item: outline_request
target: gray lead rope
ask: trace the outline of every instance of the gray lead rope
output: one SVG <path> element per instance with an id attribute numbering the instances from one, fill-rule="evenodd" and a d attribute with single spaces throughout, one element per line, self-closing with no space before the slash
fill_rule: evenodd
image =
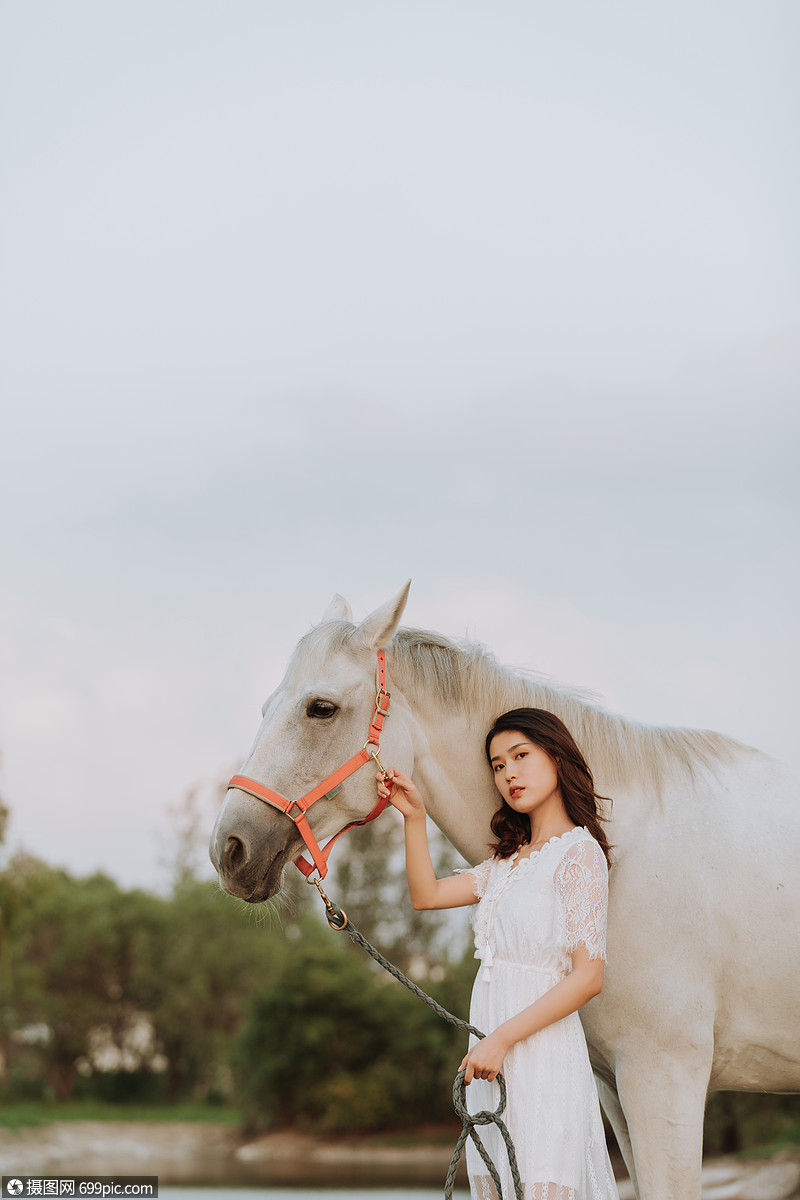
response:
<path id="1" fill-rule="evenodd" d="M 445 1183 L 445 1200 L 452 1200 L 455 1177 L 460 1158 L 468 1137 L 472 1139 L 494 1183 L 498 1200 L 503 1200 L 502 1186 L 496 1167 L 477 1133 L 476 1126 L 495 1124 L 505 1142 L 514 1191 L 515 1200 L 524 1200 L 514 1146 L 507 1127 L 501 1118 L 506 1104 L 506 1086 L 502 1074 L 496 1077 L 500 1090 L 499 1104 L 494 1112 L 483 1110 L 473 1114 L 466 1108 L 466 1088 L 463 1069 L 456 1075 L 453 1086 L 453 1102 L 456 1113 L 462 1123 L 462 1130 L 453 1153 Z M 326 917 L 331 928 L 336 931 L 346 931 L 353 942 L 362 947 L 377 963 L 444 1020 L 483 1040 L 485 1036 L 480 1030 L 459 1018 L 440 1005 L 383 956 L 349 921 L 345 913 L 329 899 L 317 879 L 309 879 L 318 889 L 326 908 Z"/>

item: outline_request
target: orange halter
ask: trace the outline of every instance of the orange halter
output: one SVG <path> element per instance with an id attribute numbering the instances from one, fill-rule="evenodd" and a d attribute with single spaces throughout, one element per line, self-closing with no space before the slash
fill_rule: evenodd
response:
<path id="1" fill-rule="evenodd" d="M 389 710 L 390 694 L 385 687 L 386 678 L 385 651 L 380 649 L 378 655 L 376 700 L 367 740 L 361 750 L 299 800 L 291 801 L 257 781 L 241 775 L 234 775 L 229 782 L 229 788 L 237 788 L 280 810 L 294 822 L 313 859 L 313 865 L 301 855 L 294 863 L 307 878 L 317 869 L 321 881 L 327 874 L 327 859 L 336 840 L 351 828 L 369 823 L 383 812 L 388 802 L 387 798 L 381 799 L 365 819 L 350 822 L 321 849 L 306 820 L 306 812 L 318 800 L 331 794 L 347 778 L 372 758 L 385 775 L 379 756 L 381 731 Z"/>

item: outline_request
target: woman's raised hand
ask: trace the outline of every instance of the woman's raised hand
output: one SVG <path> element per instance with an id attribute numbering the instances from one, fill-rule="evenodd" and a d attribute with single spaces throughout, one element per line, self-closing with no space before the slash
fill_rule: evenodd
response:
<path id="1" fill-rule="evenodd" d="M 377 780 L 378 795 L 389 801 L 403 815 L 407 882 L 412 906 L 418 910 L 454 907 L 476 903 L 473 878 L 468 874 L 457 875 L 438 881 L 431 860 L 427 837 L 426 809 L 422 797 L 410 778 L 396 770 L 389 770 L 385 775 L 381 773 Z"/>
<path id="2" fill-rule="evenodd" d="M 420 793 L 410 778 L 398 771 L 391 769 L 385 775 L 381 774 L 376 775 L 379 797 L 387 799 L 402 814 L 405 819 L 425 819 L 426 813 L 424 802 Z"/>

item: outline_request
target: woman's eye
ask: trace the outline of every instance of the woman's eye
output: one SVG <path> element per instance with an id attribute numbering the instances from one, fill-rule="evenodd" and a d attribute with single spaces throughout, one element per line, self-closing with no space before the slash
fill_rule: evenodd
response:
<path id="1" fill-rule="evenodd" d="M 517 759 L 526 757 L 527 752 L 519 752 L 516 757 L 519 758 Z"/>
<path id="2" fill-rule="evenodd" d="M 307 713 L 309 717 L 320 719 L 327 719 L 335 715 L 338 710 L 338 706 L 333 701 L 319 699 L 315 699 L 308 704 Z"/>

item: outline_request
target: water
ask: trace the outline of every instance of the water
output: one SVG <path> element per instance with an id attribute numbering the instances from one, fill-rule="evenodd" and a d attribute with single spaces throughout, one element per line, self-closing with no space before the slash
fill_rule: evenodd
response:
<path id="1" fill-rule="evenodd" d="M 173 1187 L 159 1187 L 159 1200 L 249 1200 L 318 1200 L 321 1195 L 327 1200 L 343 1200 L 353 1196 L 360 1200 L 397 1200 L 401 1197 L 410 1197 L 414 1200 L 443 1200 L 443 1188 L 416 1187 L 412 1186 L 392 1188 L 361 1188 L 357 1187 L 339 1188 L 276 1188 L 264 1187 L 223 1188 Z M 456 1188 L 453 1193 L 454 1200 L 468 1200 L 468 1190 Z"/>

